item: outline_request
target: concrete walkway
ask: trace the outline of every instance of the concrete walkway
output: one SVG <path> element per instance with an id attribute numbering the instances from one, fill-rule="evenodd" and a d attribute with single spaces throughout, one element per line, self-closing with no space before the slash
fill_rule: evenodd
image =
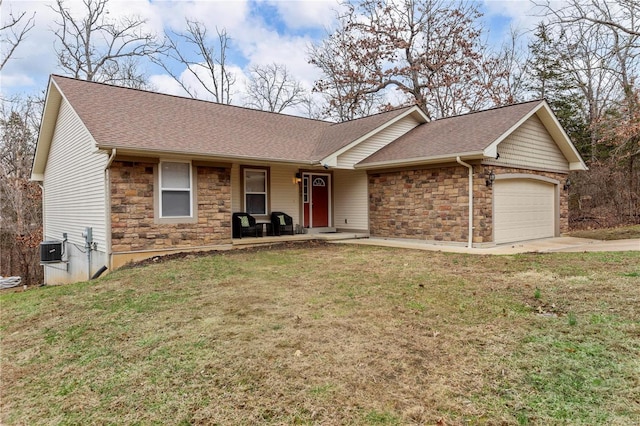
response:
<path id="1" fill-rule="evenodd" d="M 493 255 L 503 255 L 536 252 L 540 253 L 555 252 L 583 252 L 606 251 L 640 251 L 640 239 L 605 241 L 571 237 L 560 237 L 506 244 L 483 248 L 471 248 L 461 245 L 437 244 L 397 239 L 368 238 L 330 241 L 334 243 L 359 244 L 401 248 L 458 253 Z"/>

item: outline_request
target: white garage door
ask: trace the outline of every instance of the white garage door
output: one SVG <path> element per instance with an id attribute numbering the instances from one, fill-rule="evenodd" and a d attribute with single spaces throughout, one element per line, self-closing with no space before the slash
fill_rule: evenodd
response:
<path id="1" fill-rule="evenodd" d="M 509 179 L 505 180 L 496 180 L 493 187 L 494 195 L 494 243 L 504 243 L 551 237 L 555 236 L 555 185 L 540 181 L 524 179 Z"/>

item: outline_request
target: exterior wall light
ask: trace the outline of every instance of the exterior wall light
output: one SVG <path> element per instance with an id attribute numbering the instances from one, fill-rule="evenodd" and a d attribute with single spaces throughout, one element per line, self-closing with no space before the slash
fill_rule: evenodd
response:
<path id="1" fill-rule="evenodd" d="M 568 178 L 567 178 L 564 184 L 563 188 L 566 192 L 571 187 L 572 183 L 570 179 Z"/>
<path id="2" fill-rule="evenodd" d="M 293 183 L 296 184 L 300 184 L 302 180 L 301 177 L 301 173 L 297 172 L 299 173 L 296 173 L 293 179 Z"/>
<path id="3" fill-rule="evenodd" d="M 485 182 L 487 187 L 492 187 L 493 183 L 495 180 L 496 176 L 493 170 L 491 170 Z"/>

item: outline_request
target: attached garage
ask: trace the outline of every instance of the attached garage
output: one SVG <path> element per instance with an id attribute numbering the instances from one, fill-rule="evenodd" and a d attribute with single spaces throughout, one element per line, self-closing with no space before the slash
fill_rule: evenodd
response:
<path id="1" fill-rule="evenodd" d="M 555 183 L 537 179 L 526 178 L 498 179 L 493 184 L 494 209 L 494 240 L 496 244 L 552 237 L 556 235 L 558 215 L 556 197 L 557 187 Z"/>

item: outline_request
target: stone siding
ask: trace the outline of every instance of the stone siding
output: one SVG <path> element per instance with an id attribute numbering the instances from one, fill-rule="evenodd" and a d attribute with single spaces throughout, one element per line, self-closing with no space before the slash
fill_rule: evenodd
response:
<path id="1" fill-rule="evenodd" d="M 198 247 L 231 242 L 231 201 L 230 168 L 194 166 L 196 177 L 196 219 L 188 223 L 159 223 L 156 219 L 154 198 L 155 170 L 158 166 L 153 163 L 114 161 L 110 168 L 112 247 L 113 252 L 121 252 Z"/>
<path id="2" fill-rule="evenodd" d="M 370 174 L 369 182 L 370 235 L 375 237 L 406 238 L 441 241 L 466 241 L 468 237 L 468 171 L 464 166 L 454 167 L 410 170 Z"/>
<path id="3" fill-rule="evenodd" d="M 369 175 L 369 191 L 370 233 L 372 237 L 418 239 L 427 241 L 468 242 L 468 168 L 461 166 L 430 168 L 376 173 Z M 513 173 L 545 176 L 563 182 L 567 174 L 535 171 L 515 168 L 487 166 L 476 164 L 473 168 L 474 203 L 473 236 L 473 244 L 493 242 L 493 196 L 491 187 L 487 187 L 485 181 L 491 169 L 496 175 Z M 567 193 L 560 188 L 560 233 L 568 232 L 568 206 Z"/>

